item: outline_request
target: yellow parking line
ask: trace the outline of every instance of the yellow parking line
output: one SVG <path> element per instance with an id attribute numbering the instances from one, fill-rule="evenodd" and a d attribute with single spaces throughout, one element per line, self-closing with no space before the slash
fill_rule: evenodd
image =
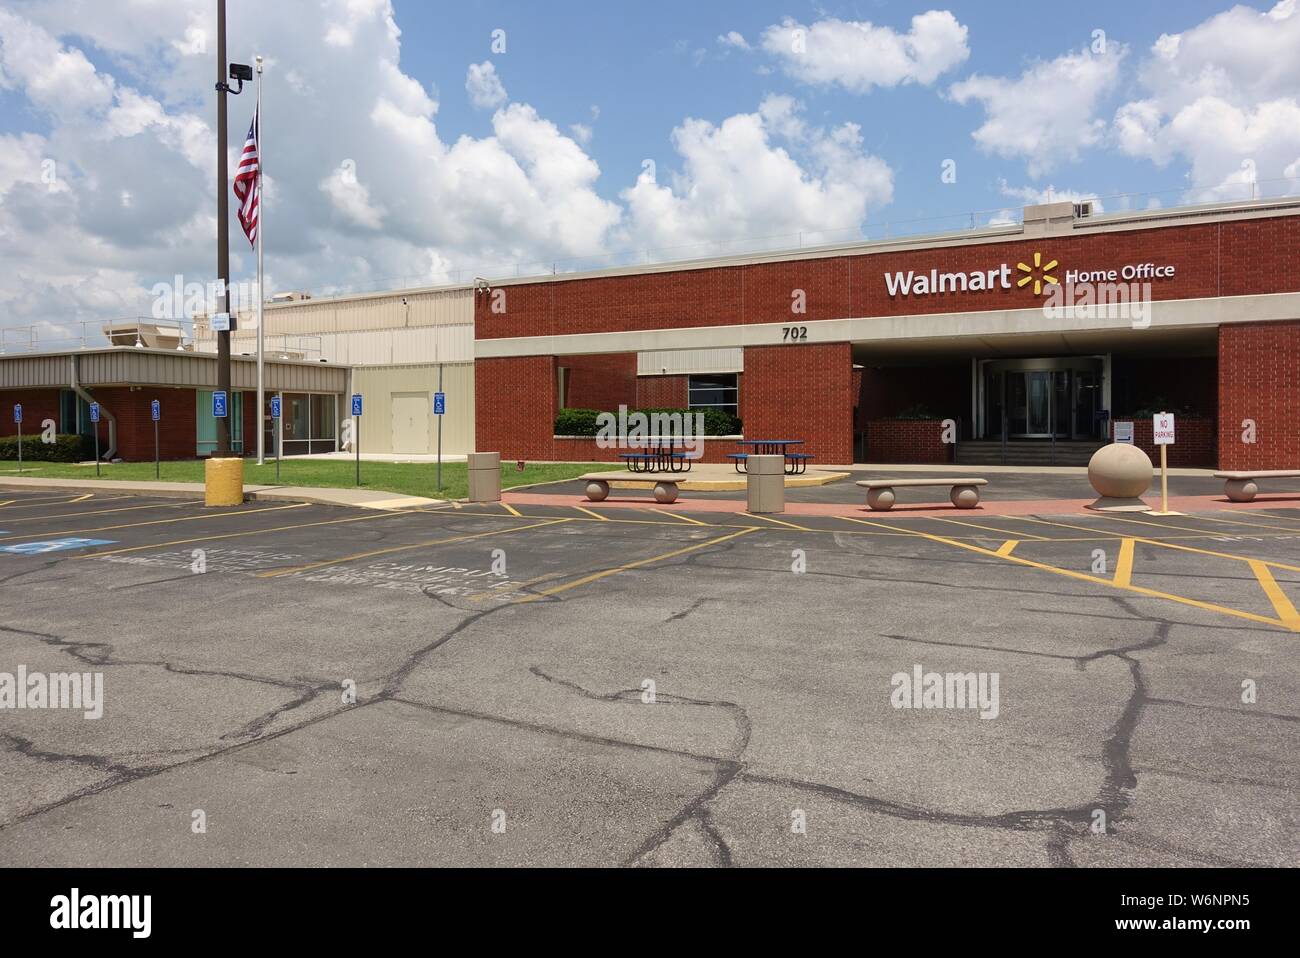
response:
<path id="1" fill-rule="evenodd" d="M 296 509 L 306 507 L 309 503 L 297 503 L 289 505 L 240 510 L 229 512 L 170 518 L 92 528 L 45 532 L 0 537 L 0 541 L 8 541 L 13 539 L 32 538 L 36 536 L 47 537 L 70 535 L 78 535 L 84 533 L 109 531 L 149 526 L 159 524 L 169 524 L 206 519 L 217 519 L 226 517 Z"/>
<path id="2" fill-rule="evenodd" d="M 1113 578 L 1113 584 L 1120 586 L 1129 586 L 1131 581 L 1135 550 L 1135 539 L 1127 538 L 1122 540 Z"/>
<path id="3" fill-rule="evenodd" d="M 564 522 L 573 521 L 566 518 L 558 518 L 534 523 L 530 525 L 518 526 L 478 533 L 438 539 L 368 551 L 293 567 L 262 572 L 256 575 L 260 578 L 273 578 L 363 559 L 409 550 L 506 534 Z"/>
<path id="4" fill-rule="evenodd" d="M 672 517 L 681 521 L 699 526 L 710 527 L 710 524 L 669 511 L 647 507 L 647 511 Z"/>
<path id="5" fill-rule="evenodd" d="M 573 508 L 595 518 L 602 521 L 611 521 L 608 517 L 595 512 L 592 510 L 574 504 Z"/>
<path id="6" fill-rule="evenodd" d="M 513 516 L 523 518 L 522 514 L 509 504 L 504 502 L 498 503 Z"/>
<path id="7" fill-rule="evenodd" d="M 1158 539 L 1141 536 L 1136 536 L 1134 541 L 1170 549 L 1191 552 L 1218 558 L 1224 558 L 1244 562 L 1252 562 L 1252 557 L 1178 544 L 1168 539 Z M 1291 571 L 1300 572 L 1300 566 L 1295 566 L 1271 560 L 1261 560 L 1273 567 Z M 1035 519 L 1035 521 L 1050 525 L 1059 525 L 1067 528 L 1084 529 L 1085 527 L 1072 525 L 1067 523 L 1058 523 Z M 1124 538 L 1119 535 L 1115 538 Z"/>
<path id="8" fill-rule="evenodd" d="M 156 503 L 150 505 L 68 513 L 61 513 L 45 516 L 27 516 L 20 518 L 5 520 L 7 525 L 25 522 L 47 521 L 53 519 L 73 517 L 80 518 L 86 516 L 99 515 L 149 509 L 176 508 L 186 505 L 198 505 L 193 501 L 179 500 L 174 503 Z"/>
<path id="9" fill-rule="evenodd" d="M 1173 523 L 1157 523 L 1125 516 L 1107 515 L 1098 515 L 1097 518 L 1120 522 L 1145 525 L 1163 529 L 1175 529 L 1188 532 L 1205 533 L 1206 529 L 1186 526 Z"/>
<path id="10" fill-rule="evenodd" d="M 960 520 L 937 516 L 929 516 L 928 518 L 978 529 L 994 532 L 1002 536 L 1008 535 L 1015 530 L 1000 529 L 993 527 L 983 525 L 965 520 Z M 1022 533 L 1024 538 L 1047 540 L 1051 538 L 1031 533 Z"/>
<path id="11" fill-rule="evenodd" d="M 747 527 L 737 531 L 712 539 L 648 558 L 632 562 L 591 574 L 517 600 L 513 604 L 525 604 L 544 598 L 614 575 L 705 548 L 757 531 L 757 527 Z"/>
<path id="12" fill-rule="evenodd" d="M 1275 580 L 1267 564 L 1259 560 L 1250 560 L 1249 565 L 1256 578 L 1271 602 L 1280 620 L 1293 630 L 1300 631 L 1300 614 Z"/>
<path id="13" fill-rule="evenodd" d="M 764 520 L 799 531 L 811 532 L 815 530 L 782 520 L 776 519 L 768 515 L 762 514 L 753 514 L 746 512 L 741 512 L 740 515 L 744 515 L 752 518 Z"/>
<path id="14" fill-rule="evenodd" d="M 1007 540 L 1000 546 L 996 552 L 997 555 L 1005 557 L 1010 555 L 1019 543 L 1019 540 Z"/>
<path id="15" fill-rule="evenodd" d="M 71 558 L 81 560 L 200 542 L 221 540 L 250 535 L 263 535 L 275 532 L 375 520 L 394 517 L 395 513 L 385 512 L 372 512 L 365 515 L 338 519 L 316 521 L 262 529 L 253 529 L 230 533 L 202 536 L 110 550 L 105 550 L 83 553 Z"/>
<path id="16" fill-rule="evenodd" d="M 1241 519 L 1220 519 L 1197 513 L 1196 518 L 1206 521 L 1225 524 L 1233 524 L 1256 528 L 1268 529 L 1276 531 L 1283 531 L 1295 533 L 1300 533 L 1300 528 L 1276 525 L 1247 522 Z M 1216 510 L 1226 514 L 1232 514 L 1227 510 Z"/>
<path id="17" fill-rule="evenodd" d="M 470 601 L 478 601 L 498 595 L 506 594 L 531 585 L 561 577 L 565 574 L 564 570 L 549 573 L 521 582 L 508 582 L 476 594 L 466 597 Z"/>
<path id="18" fill-rule="evenodd" d="M 70 497 L 65 493 L 57 496 L 32 499 L 15 499 L 7 500 L 3 505 L 10 508 L 24 508 L 32 505 L 65 504 L 83 501 L 88 498 L 92 498 L 93 494 Z"/>
<path id="19" fill-rule="evenodd" d="M 1300 631 L 1300 622 L 1293 623 L 1232 608 L 1129 584 L 1120 586 L 1114 580 L 1072 570 L 1053 566 L 1014 555 L 998 556 L 997 552 L 980 546 L 945 537 L 915 530 L 914 535 L 991 557 L 1087 582 L 1118 588 L 1141 595 L 1164 599 L 1205 610 L 1266 624 L 1285 627 L 1293 631 Z M 1138 537 L 1134 540 L 1173 548 L 1181 548 L 1165 543 Z M 1245 561 L 1252 561 L 1244 557 L 1235 556 L 1225 556 Z M 1197 553 L 1207 551 L 1181 547 Z M 880 523 L 888 528 L 896 528 L 886 524 Z"/>

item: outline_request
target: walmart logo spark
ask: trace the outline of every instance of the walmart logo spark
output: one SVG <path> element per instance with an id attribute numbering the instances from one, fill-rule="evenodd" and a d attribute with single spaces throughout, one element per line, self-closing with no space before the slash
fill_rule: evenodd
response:
<path id="1" fill-rule="evenodd" d="M 1033 256 L 1033 263 L 1032 267 L 1023 262 L 1017 264 L 1018 270 L 1026 274 L 1018 280 L 1017 287 L 1022 288 L 1032 281 L 1034 285 L 1034 295 L 1041 295 L 1043 284 L 1059 285 L 1059 280 L 1049 272 L 1059 265 L 1058 260 L 1054 259 L 1044 265 L 1042 261 L 1042 254 L 1036 251 Z"/>

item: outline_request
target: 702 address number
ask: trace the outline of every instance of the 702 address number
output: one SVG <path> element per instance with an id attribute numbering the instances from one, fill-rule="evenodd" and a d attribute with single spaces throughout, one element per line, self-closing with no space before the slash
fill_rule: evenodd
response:
<path id="1" fill-rule="evenodd" d="M 805 326 L 791 326 L 789 327 L 783 327 L 783 332 L 782 341 L 786 343 L 806 342 L 808 338 L 808 328 Z"/>

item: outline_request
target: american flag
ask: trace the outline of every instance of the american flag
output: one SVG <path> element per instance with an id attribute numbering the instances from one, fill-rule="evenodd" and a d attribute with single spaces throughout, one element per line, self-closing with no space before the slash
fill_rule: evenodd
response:
<path id="1" fill-rule="evenodd" d="M 259 216 L 261 176 L 259 157 L 258 140 L 259 117 L 255 112 L 245 143 L 233 184 L 234 193 L 240 202 L 238 218 L 251 245 L 256 246 Z"/>

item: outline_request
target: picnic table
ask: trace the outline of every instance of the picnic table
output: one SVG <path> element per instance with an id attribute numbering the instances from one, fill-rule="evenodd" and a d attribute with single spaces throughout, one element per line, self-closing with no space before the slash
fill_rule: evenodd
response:
<path id="1" fill-rule="evenodd" d="M 618 457 L 625 462 L 629 471 L 637 473 L 660 472 L 689 472 L 692 464 L 685 452 L 679 451 L 675 439 L 650 439 L 643 451 L 637 452 L 621 453 Z"/>
<path id="2" fill-rule="evenodd" d="M 805 440 L 789 439 L 749 439 L 745 440 L 737 440 L 737 445 L 744 447 L 753 447 L 753 453 L 739 453 L 729 454 L 728 458 L 732 460 L 737 473 L 743 473 L 745 463 L 749 455 L 781 455 L 784 460 L 786 474 L 793 475 L 803 474 L 806 470 L 808 460 L 815 458 L 809 454 L 788 451 L 793 447 L 803 445 Z"/>

